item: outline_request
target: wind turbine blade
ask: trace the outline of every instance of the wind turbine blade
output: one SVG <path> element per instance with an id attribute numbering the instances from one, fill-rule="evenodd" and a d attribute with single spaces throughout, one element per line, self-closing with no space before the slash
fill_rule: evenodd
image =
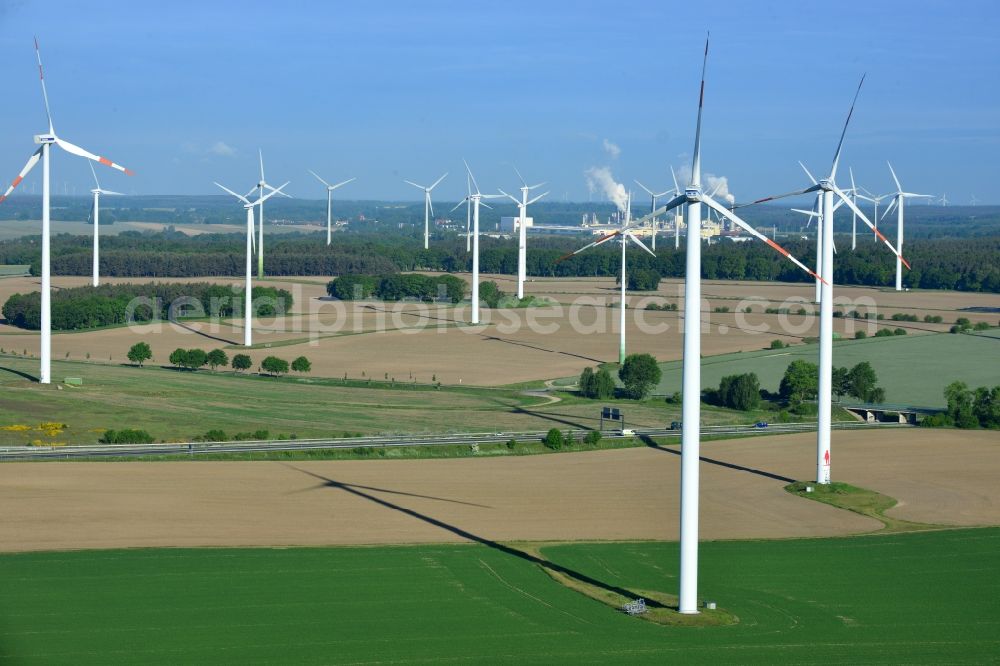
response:
<path id="1" fill-rule="evenodd" d="M 213 183 L 223 190 L 232 195 L 246 204 L 250 206 L 250 201 L 245 197 L 216 182 Z"/>
<path id="2" fill-rule="evenodd" d="M 910 270 L 910 264 L 902 256 L 891 243 L 850 199 L 842 190 L 834 187 L 834 191 L 849 208 L 873 230 L 876 235 L 901 261 Z"/>
<path id="3" fill-rule="evenodd" d="M 40 56 L 40 50 L 37 38 L 35 36 L 34 41 L 41 85 L 50 134 L 54 134 L 54 129 L 44 76 L 42 62 Z"/>
<path id="4" fill-rule="evenodd" d="M 492 210 L 494 208 L 493 207 L 481 201 L 479 205 L 488 209 Z"/>
<path id="5" fill-rule="evenodd" d="M 889 206 L 885 210 L 879 220 L 884 220 L 889 213 L 896 207 L 898 199 L 894 197 Z"/>
<path id="6" fill-rule="evenodd" d="M 468 201 L 468 197 L 466 197 L 459 201 L 449 212 L 453 212 L 463 205 L 465 203 Z"/>
<path id="7" fill-rule="evenodd" d="M 466 160 L 463 157 L 463 162 L 465 166 L 470 179 L 475 188 L 476 193 L 479 194 L 480 192 L 478 185 L 476 181 Z"/>
<path id="8" fill-rule="evenodd" d="M 410 184 L 411 185 L 417 188 L 422 190 L 426 190 L 427 188 L 414 182 L 407 180 L 404 179 L 404 183 Z"/>
<path id="9" fill-rule="evenodd" d="M 680 194 L 680 189 L 677 181 L 675 172 L 671 164 L 670 169 L 674 186 L 674 190 L 676 194 Z"/>
<path id="10" fill-rule="evenodd" d="M 733 209 L 745 207 L 780 199 L 810 193 L 821 189 L 820 185 L 813 185 L 812 187 L 804 189 L 771 196 L 759 199 L 746 203 L 733 206 Z"/>
<path id="11" fill-rule="evenodd" d="M 499 188 L 498 187 L 498 191 L 502 194 L 501 195 L 505 196 L 509 198 L 516 204 L 520 206 L 522 202 L 520 200 L 508 193 Z"/>
<path id="12" fill-rule="evenodd" d="M 849 166 L 849 171 L 851 186 L 851 190 L 854 196 L 857 196 L 857 190 L 853 174 L 853 169 Z"/>
<path id="13" fill-rule="evenodd" d="M 652 196 L 656 196 L 653 192 L 639 181 L 637 179 L 633 181 L 644 191 Z"/>
<path id="14" fill-rule="evenodd" d="M 12 180 L 11 184 L 0 198 L 0 202 L 4 201 L 18 185 L 22 182 L 24 178 L 38 162 L 42 153 L 42 149 L 40 146 L 31 156 L 16 178 Z"/>
<path id="15" fill-rule="evenodd" d="M 100 189 L 99 191 L 101 195 L 109 195 L 124 196 L 124 194 L 119 192 Z"/>
<path id="16" fill-rule="evenodd" d="M 82 148 L 57 137 L 54 142 L 64 150 L 72 154 L 92 160 L 121 171 L 130 176 L 135 174 L 132 171 L 103 157 L 98 156 Z"/>
<path id="17" fill-rule="evenodd" d="M 441 182 L 448 176 L 448 172 L 446 172 L 431 185 L 426 189 L 431 190 L 432 190 Z"/>
<path id="18" fill-rule="evenodd" d="M 101 189 L 100 186 L 99 181 L 96 175 L 96 172 L 93 167 L 93 163 L 90 161 L 88 161 L 88 166 L 89 166 L 95 181 L 96 188 L 99 190 Z"/>
<path id="19" fill-rule="evenodd" d="M 820 276 L 797 259 L 785 249 L 772 240 L 757 231 L 747 223 L 726 208 L 709 197 L 702 195 L 699 199 L 708 206 L 737 225 L 745 230 L 757 239 L 761 240 L 786 257 L 799 267 L 820 281 L 826 283 L 826 281 Z"/>
<path id="20" fill-rule="evenodd" d="M 329 183 L 328 183 L 313 171 L 311 170 L 306 170 L 310 173 L 318 180 L 327 187 L 329 188 L 330 187 Z"/>
<path id="21" fill-rule="evenodd" d="M 262 150 L 258 149 L 259 155 L 260 175 L 260 179 L 262 183 L 266 181 L 264 173 L 264 168 L 262 154 Z"/>
<path id="22" fill-rule="evenodd" d="M 709 45 L 709 35 L 706 33 L 706 38 L 700 88 L 696 128 L 696 133 L 692 164 L 691 186 L 700 187 L 700 162 L 701 158 L 700 145 L 700 140 L 702 121 L 703 104 L 708 51 Z"/>
<path id="23" fill-rule="evenodd" d="M 656 257 L 655 253 L 651 250 L 637 237 L 629 231 L 624 231 L 625 237 L 634 242 L 641 248 L 646 251 L 649 255 Z"/>
<path id="24" fill-rule="evenodd" d="M 708 196 L 713 197 L 718 191 L 721 187 L 722 183 L 720 181 L 713 189 L 709 194 Z"/>
<path id="25" fill-rule="evenodd" d="M 865 79 L 866 73 L 862 77 L 851 105 L 850 110 L 846 119 L 834 158 L 829 179 L 833 181 L 835 177 L 839 160 L 841 153 L 844 140 L 849 123 L 855 107 L 856 102 Z"/>
<path id="26" fill-rule="evenodd" d="M 331 191 L 339 188 L 356 180 L 356 177 L 352 177 L 352 178 L 345 180 L 334 185 L 328 187 Z"/>
<path id="27" fill-rule="evenodd" d="M 887 164 L 890 170 L 892 176 L 897 186 L 897 193 L 902 192 L 902 188 L 900 183 L 890 163 L 887 160 Z"/>
<path id="28" fill-rule="evenodd" d="M 935 195 L 913 193 L 903 192 L 901 196 L 912 198 L 935 198 Z"/>
<path id="29" fill-rule="evenodd" d="M 252 206 L 249 210 L 249 216 L 251 217 L 250 226 L 247 231 L 251 244 L 251 250 L 252 254 L 257 255 L 256 237 L 255 239 L 256 234 L 252 230 L 256 223 L 252 218 L 254 214 Z"/>
<path id="30" fill-rule="evenodd" d="M 810 217 L 819 217 L 819 213 L 814 210 L 809 210 L 794 208 L 791 209 L 791 211 L 799 213 L 806 215 Z"/>
<path id="31" fill-rule="evenodd" d="M 286 181 L 286 182 L 277 188 L 273 188 L 271 192 L 269 192 L 258 199 L 253 205 L 257 205 L 265 201 L 276 194 L 282 193 L 281 191 L 284 187 L 288 185 L 290 181 Z"/>
<path id="32" fill-rule="evenodd" d="M 428 205 L 430 214 L 433 219 L 434 213 L 432 200 L 429 189 L 425 191 L 426 201 Z"/>
<path id="33" fill-rule="evenodd" d="M 253 194 L 258 191 L 259 187 L 256 186 L 250 189 L 244 196 L 248 198 Z"/>
<path id="34" fill-rule="evenodd" d="M 816 180 L 804 164 L 800 160 L 799 162 L 800 166 L 814 185 L 818 183 Z"/>
<path id="35" fill-rule="evenodd" d="M 539 195 L 528 201 L 526 205 L 530 205 L 538 201 L 550 193 L 547 191 Z"/>
<path id="36" fill-rule="evenodd" d="M 516 174 L 521 182 L 522 182 L 522 186 L 527 187 L 527 184 L 525 180 L 521 174 L 516 167 L 517 166 L 511 165 Z"/>
<path id="37" fill-rule="evenodd" d="M 556 263 L 559 263 L 592 247 L 602 244 L 620 235 L 623 231 L 617 230 L 602 237 L 595 241 L 590 243 L 580 248 L 557 259 Z"/>
<path id="38" fill-rule="evenodd" d="M 527 188 L 529 191 L 532 190 L 536 189 L 543 186 L 548 183 L 546 182 L 548 181 L 544 181 L 542 182 L 532 186 L 528 186 Z"/>

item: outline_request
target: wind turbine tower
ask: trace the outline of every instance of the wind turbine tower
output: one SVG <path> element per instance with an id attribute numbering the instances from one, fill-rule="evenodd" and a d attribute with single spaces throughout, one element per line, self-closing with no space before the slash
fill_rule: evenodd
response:
<path id="1" fill-rule="evenodd" d="M 51 279 L 50 256 L 50 197 L 51 193 L 50 172 L 50 148 L 54 144 L 67 152 L 111 167 L 133 176 L 133 172 L 107 158 L 99 156 L 60 138 L 55 132 L 49 104 L 38 42 L 35 38 L 35 47 L 42 91 L 48 123 L 48 132 L 34 136 L 34 142 L 40 146 L 31 156 L 18 175 L 0 198 L 0 202 L 4 201 L 23 180 L 38 162 L 42 160 L 42 229 L 41 250 L 40 339 L 40 363 L 39 382 L 43 384 L 51 384 Z"/>
<path id="2" fill-rule="evenodd" d="M 404 182 L 424 191 L 425 215 L 424 242 L 424 250 L 429 249 L 429 221 L 430 215 L 433 215 L 433 208 L 431 198 L 431 191 L 442 181 L 448 176 L 447 172 L 443 175 L 431 185 L 426 187 L 405 179 Z"/>
<path id="3" fill-rule="evenodd" d="M 337 189 L 357 179 L 351 178 L 333 185 L 331 185 L 310 169 L 310 173 L 326 187 L 327 193 L 327 209 L 326 246 L 331 245 L 332 239 L 332 192 Z"/>
<path id="4" fill-rule="evenodd" d="M 520 200 L 500 189 L 501 194 L 511 199 L 519 207 L 518 236 L 518 271 L 517 296 L 519 300 L 524 298 L 524 285 L 526 278 L 526 256 L 527 234 L 526 224 L 527 216 L 527 206 L 536 202 L 548 194 L 548 191 L 528 200 L 529 192 L 544 185 L 544 182 L 529 187 L 518 170 L 514 167 L 515 172 L 522 183 Z"/>
<path id="5" fill-rule="evenodd" d="M 99 286 L 99 228 L 100 206 L 100 197 L 102 194 L 111 195 L 121 195 L 121 193 L 102 189 L 97 178 L 96 172 L 93 168 L 92 163 L 88 162 L 94 178 L 96 187 L 91 191 L 93 195 L 93 227 L 92 270 L 92 286 L 96 287 Z"/>

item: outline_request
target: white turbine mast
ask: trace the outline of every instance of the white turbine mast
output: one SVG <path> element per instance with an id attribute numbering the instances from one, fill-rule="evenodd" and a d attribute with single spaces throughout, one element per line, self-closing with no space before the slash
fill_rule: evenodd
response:
<path id="1" fill-rule="evenodd" d="M 479 209 L 481 205 L 489 208 L 488 204 L 482 203 L 482 199 L 489 199 L 502 198 L 501 194 L 492 195 L 488 194 L 482 194 L 467 162 L 463 159 L 469 179 L 469 195 L 455 206 L 452 210 L 456 209 L 466 202 L 470 203 L 472 208 L 472 256 L 473 266 L 472 303 L 471 324 L 479 324 L 480 320 L 479 295 Z"/>
<path id="2" fill-rule="evenodd" d="M 404 182 L 424 191 L 425 215 L 424 238 L 424 250 L 429 249 L 429 220 L 431 215 L 433 215 L 433 207 L 431 197 L 431 191 L 442 181 L 447 177 L 448 173 L 446 172 L 431 185 L 427 186 L 420 185 L 412 181 L 404 180 Z"/>
<path id="3" fill-rule="evenodd" d="M 332 241 L 332 192 L 337 189 L 357 179 L 355 177 L 345 180 L 334 185 L 331 185 L 312 170 L 307 170 L 326 187 L 327 195 L 327 212 L 326 245 L 329 246 Z"/>
<path id="4" fill-rule="evenodd" d="M 43 165 L 42 192 L 42 234 L 40 326 L 41 331 L 40 350 L 40 365 L 39 382 L 43 384 L 51 384 L 51 281 L 50 258 L 50 158 L 51 146 L 55 144 L 68 153 L 97 162 L 131 175 L 134 173 L 124 167 L 62 139 L 55 133 L 49 104 L 37 37 L 35 47 L 42 91 L 48 123 L 48 132 L 34 136 L 35 143 L 40 145 L 0 198 L 0 202 L 4 201 L 23 180 L 37 163 L 41 160 Z"/>
<path id="5" fill-rule="evenodd" d="M 655 253 L 638 239 L 630 230 L 639 224 L 654 219 L 656 211 L 654 210 L 635 224 L 631 224 L 627 221 L 617 230 L 598 239 L 558 259 L 557 264 L 590 248 L 598 246 L 615 238 L 619 238 L 621 243 L 620 306 L 620 337 L 618 361 L 620 366 L 625 362 L 626 296 L 627 275 L 626 270 L 626 250 L 629 240 L 651 255 L 655 257 Z"/>
<path id="6" fill-rule="evenodd" d="M 852 209 L 857 216 L 871 228 L 879 239 L 909 268 L 908 263 L 868 218 L 843 191 L 837 187 L 835 180 L 836 172 L 848 126 L 865 78 L 863 75 L 854 97 L 834 157 L 829 176 L 808 188 L 754 201 L 752 204 L 815 192 L 821 195 L 823 248 L 821 261 L 822 293 L 820 300 L 820 327 L 817 442 L 817 483 L 828 485 L 831 481 L 831 423 L 832 377 L 833 306 L 832 300 L 833 268 L 833 222 L 835 197 Z"/>
<path id="7" fill-rule="evenodd" d="M 910 198 L 922 198 L 933 199 L 935 195 L 930 195 L 911 193 L 903 191 L 900 183 L 890 163 L 887 162 L 889 168 L 897 189 L 892 195 L 893 199 L 883 214 L 883 220 L 892 210 L 894 206 L 897 211 L 897 231 L 896 248 L 899 253 L 902 252 L 904 229 L 904 208 L 905 199 Z M 902 254 L 897 254 L 896 263 L 895 290 L 902 291 Z"/>
<path id="8" fill-rule="evenodd" d="M 237 198 L 242 204 L 247 213 L 245 274 L 244 317 L 244 347 L 252 347 L 252 255 L 255 249 L 254 234 L 254 216 L 253 207 L 262 205 L 267 199 L 276 194 L 280 194 L 282 189 L 287 186 L 288 182 L 259 197 L 256 201 L 251 202 L 248 198 L 233 191 L 215 181 L 218 187 Z"/>
<path id="9" fill-rule="evenodd" d="M 501 194 L 509 198 L 517 205 L 519 210 L 518 229 L 518 263 L 517 296 L 519 300 L 524 298 L 524 285 L 526 278 L 526 258 L 527 232 L 526 228 L 527 212 L 527 206 L 538 201 L 550 192 L 545 192 L 529 200 L 529 192 L 544 185 L 544 182 L 529 187 L 515 166 L 514 170 L 522 184 L 520 200 L 500 189 Z"/>
<path id="10" fill-rule="evenodd" d="M 92 212 L 93 210 L 93 238 L 92 261 L 92 286 L 96 287 L 99 286 L 99 233 L 100 199 L 100 195 L 109 195 L 122 196 L 122 193 L 102 189 L 99 182 L 95 171 L 91 162 L 88 162 L 93 175 L 96 187 L 91 190 L 93 197 Z"/>
<path id="11" fill-rule="evenodd" d="M 258 279 L 264 278 L 264 208 L 261 200 L 259 211 L 259 215 L 258 224 L 259 228 L 257 246 L 258 270 Z M 258 149 L 259 155 L 260 179 L 257 184 L 256 188 L 251 189 L 247 196 L 257 190 L 259 199 L 264 197 L 266 190 L 277 191 L 273 187 L 266 182 L 262 154 L 262 150 Z M 292 198 L 283 192 L 279 193 L 286 198 Z"/>
<path id="12" fill-rule="evenodd" d="M 701 310 L 701 242 L 700 225 L 702 204 L 707 206 L 779 252 L 809 274 L 815 276 L 814 272 L 779 245 L 759 232 L 729 209 L 717 202 L 701 189 L 701 131 L 705 77 L 709 42 L 706 36 L 690 182 L 683 192 L 655 213 L 661 214 L 685 205 L 684 217 L 688 225 L 686 257 L 683 356 L 680 562 L 679 613 L 697 614 L 699 487 L 701 371 Z"/>

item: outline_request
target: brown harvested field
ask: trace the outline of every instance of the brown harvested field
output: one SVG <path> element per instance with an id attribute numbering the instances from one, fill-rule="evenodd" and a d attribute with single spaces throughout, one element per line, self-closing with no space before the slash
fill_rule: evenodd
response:
<path id="1" fill-rule="evenodd" d="M 254 349 L 249 352 L 255 364 L 271 353 L 284 357 L 308 356 L 317 376 L 417 377 L 419 381 L 430 381 L 432 376 L 446 384 L 498 385 L 576 375 L 586 366 L 618 360 L 618 310 L 613 278 L 535 279 L 527 285 L 528 293 L 544 296 L 557 305 L 515 310 L 483 310 L 483 326 L 468 327 L 469 306 L 408 303 L 347 303 L 325 299 L 326 277 L 304 278 L 278 278 L 259 282 L 291 290 L 296 302 L 288 317 L 255 321 Z M 816 316 L 763 314 L 764 307 L 802 307 L 813 313 L 812 286 L 803 284 L 708 281 L 703 284 L 703 354 L 712 355 L 761 349 L 777 338 L 790 343 L 819 334 Z M 53 357 L 124 363 L 127 349 L 138 340 L 147 340 L 160 363 L 177 347 L 228 348 L 232 355 L 242 340 L 242 321 L 194 322 L 183 327 L 168 324 L 54 335 Z M 904 327 L 912 334 L 944 331 L 959 316 L 996 323 L 998 315 L 959 312 L 963 307 L 996 305 L 996 295 L 947 292 L 898 292 L 846 286 L 836 291 L 847 309 L 862 308 L 873 301 L 887 318 L 867 329 L 869 335 L 882 326 Z M 671 302 L 683 307 L 683 282 L 664 279 L 657 294 L 632 294 L 626 325 L 627 349 L 631 352 L 649 352 L 664 362 L 681 358 L 681 313 L 643 310 L 649 302 Z M 0 325 L 0 348 L 37 355 L 38 334 Z M 39 289 L 38 278 L 8 278 L 0 280 L 0 302 L 12 293 Z M 888 320 L 895 312 L 942 315 L 945 324 L 894 322 Z M 848 337 L 866 325 L 852 320 L 835 319 L 836 331 Z M 161 278 L 173 282 L 211 281 L 241 286 L 238 278 Z M 86 277 L 55 277 L 55 287 L 81 286 L 89 281 Z M 491 276 L 508 293 L 516 288 L 509 276 Z M 107 282 L 141 282 L 147 280 L 115 278 Z M 750 314 L 735 311 L 750 306 Z M 713 312 L 727 306 L 731 312 Z"/>
<path id="2" fill-rule="evenodd" d="M 0 465 L 0 498 L 7 518 L 0 524 L 0 551 L 153 546 L 264 546 L 443 542 L 464 540 L 453 529 L 496 540 L 677 539 L 679 458 L 675 450 L 637 449 L 517 457 L 432 460 L 328 461 L 309 462 L 25 463 Z M 1000 524 L 1000 446 L 995 433 L 903 429 L 834 433 L 834 477 L 896 497 L 901 503 L 891 514 L 909 520 L 954 525 Z M 814 473 L 815 436 L 804 434 L 703 443 L 701 535 L 705 539 L 772 538 L 848 534 L 877 530 L 878 522 L 787 494 L 783 477 L 807 479 Z"/>
<path id="3" fill-rule="evenodd" d="M 495 540 L 672 539 L 677 536 L 679 457 L 653 448 L 485 459 L 346 461 L 311 462 L 77 463 L 12 464 L 0 466 L 0 498 L 7 516 L 0 527 L 0 551 L 153 546 L 321 545 L 463 541 L 456 533 L 335 486 L 339 483 L 481 537 Z M 877 529 L 877 522 L 820 504 L 803 501 L 784 492 L 780 481 L 706 465 L 704 471 L 703 535 L 707 538 L 739 538 L 837 535 Z"/>
<path id="4" fill-rule="evenodd" d="M 834 479 L 881 492 L 897 499 L 899 503 L 888 515 L 905 520 L 938 524 L 968 526 L 1000 524 L 1000 434 L 995 431 L 968 431 L 909 428 L 869 432 L 849 431 L 832 433 L 832 469 Z M 703 445 L 703 455 L 800 479 L 815 478 L 815 434 L 792 435 L 714 442 Z"/>

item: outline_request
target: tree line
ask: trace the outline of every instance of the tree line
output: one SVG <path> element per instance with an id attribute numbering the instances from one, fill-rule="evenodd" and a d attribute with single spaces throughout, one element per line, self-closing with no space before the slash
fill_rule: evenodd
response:
<path id="1" fill-rule="evenodd" d="M 156 283 L 134 284 L 129 283 L 69 288 L 53 291 L 51 299 L 51 323 L 53 330 L 78 330 L 137 322 L 196 316 L 228 317 L 241 312 L 244 301 L 242 289 L 211 283 Z M 41 303 L 40 291 L 26 294 L 12 294 L 1 308 L 4 320 L 15 326 L 32 330 L 40 329 Z M 255 314 L 259 316 L 276 316 L 284 313 L 294 304 L 290 291 L 273 287 L 255 286 L 251 291 Z"/>
<path id="2" fill-rule="evenodd" d="M 452 234 L 439 239 L 426 251 L 410 237 L 363 233 L 337 234 L 334 246 L 326 247 L 317 234 L 277 234 L 269 241 L 264 268 L 269 275 L 335 275 L 356 274 L 383 275 L 403 271 L 471 271 L 471 255 L 465 251 L 465 240 Z M 241 275 L 244 269 L 244 238 L 237 234 L 214 234 L 190 237 L 177 233 L 150 233 L 128 232 L 102 240 L 101 273 L 110 276 L 188 276 Z M 914 268 L 903 275 L 907 287 L 1000 293 L 1000 236 L 971 239 L 916 239 L 906 245 L 905 254 Z M 734 243 L 724 241 L 705 246 L 702 254 L 703 276 L 707 279 L 808 282 L 811 277 L 760 242 Z M 620 275 L 620 250 L 610 247 L 598 247 L 562 261 L 557 260 L 583 243 L 579 237 L 536 236 L 529 243 L 527 258 L 528 275 L 557 277 L 614 276 Z M 883 286 L 894 282 L 895 259 L 880 243 L 862 242 L 855 251 L 838 253 L 833 277 L 838 284 Z M 87 275 L 91 271 L 89 238 L 65 234 L 53 237 L 52 271 L 58 275 Z M 685 251 L 661 246 L 655 258 L 639 250 L 628 250 L 629 272 L 650 271 L 662 277 L 683 277 L 685 270 Z M 517 250 L 514 240 L 483 237 L 481 244 L 480 268 L 483 273 L 516 274 Z M 0 264 L 30 264 L 37 273 L 40 252 L 38 236 L 0 242 Z M 813 254 L 813 241 L 796 239 L 782 242 L 795 256 L 808 257 Z"/>

